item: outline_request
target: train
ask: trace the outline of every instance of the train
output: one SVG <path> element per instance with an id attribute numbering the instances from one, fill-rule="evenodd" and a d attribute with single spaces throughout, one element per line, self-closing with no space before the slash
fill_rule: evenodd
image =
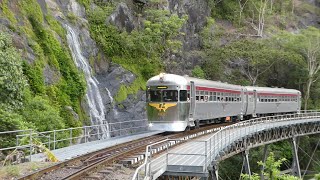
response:
<path id="1" fill-rule="evenodd" d="M 160 73 L 160 74 L 149 79 L 146 86 L 146 107 L 149 129 L 171 132 L 178 132 L 187 130 L 191 128 L 198 128 L 201 124 L 218 123 L 229 121 L 239 121 L 255 117 L 270 115 L 299 112 L 301 105 L 301 92 L 294 89 L 234 85 L 217 81 L 213 81 L 184 76 L 173 74 Z"/>

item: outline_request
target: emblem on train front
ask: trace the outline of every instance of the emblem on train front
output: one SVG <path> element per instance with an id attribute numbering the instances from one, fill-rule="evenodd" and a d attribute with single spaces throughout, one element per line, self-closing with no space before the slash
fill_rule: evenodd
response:
<path id="1" fill-rule="evenodd" d="M 177 103 L 149 103 L 150 106 L 154 107 L 159 111 L 159 115 L 163 116 L 167 109 L 169 108 L 177 105 Z"/>

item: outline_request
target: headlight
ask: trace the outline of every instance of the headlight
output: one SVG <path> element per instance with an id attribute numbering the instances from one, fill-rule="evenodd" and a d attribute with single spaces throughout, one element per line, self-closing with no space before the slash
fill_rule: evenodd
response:
<path id="1" fill-rule="evenodd" d="M 149 127 L 152 127 L 154 125 L 151 123 L 149 123 Z"/>

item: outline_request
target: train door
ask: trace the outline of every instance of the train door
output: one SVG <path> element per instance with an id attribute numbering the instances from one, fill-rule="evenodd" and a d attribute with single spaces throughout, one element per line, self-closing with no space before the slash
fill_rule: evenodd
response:
<path id="1" fill-rule="evenodd" d="M 247 90 L 248 89 L 244 88 L 243 87 L 241 96 L 242 102 L 242 114 L 245 115 L 247 114 L 248 105 L 248 101 L 247 96 L 248 98 L 247 94 Z"/>
<path id="2" fill-rule="evenodd" d="M 253 90 L 253 116 L 256 117 L 256 113 L 257 99 L 257 91 L 255 90 Z"/>
<path id="3" fill-rule="evenodd" d="M 195 111 L 195 107 L 196 105 L 195 103 L 196 99 L 195 97 L 196 89 L 193 81 L 190 81 L 190 104 L 189 119 L 192 120 L 193 120 Z"/>

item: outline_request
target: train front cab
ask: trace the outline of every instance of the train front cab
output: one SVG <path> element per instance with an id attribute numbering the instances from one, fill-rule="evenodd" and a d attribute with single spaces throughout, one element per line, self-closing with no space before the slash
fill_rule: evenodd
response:
<path id="1" fill-rule="evenodd" d="M 186 88 L 178 85 L 163 85 L 159 86 L 151 86 L 147 87 L 147 115 L 149 123 L 149 130 L 160 130 L 169 131 L 173 132 L 184 131 L 188 125 L 190 102 L 188 102 L 188 96 Z"/>

